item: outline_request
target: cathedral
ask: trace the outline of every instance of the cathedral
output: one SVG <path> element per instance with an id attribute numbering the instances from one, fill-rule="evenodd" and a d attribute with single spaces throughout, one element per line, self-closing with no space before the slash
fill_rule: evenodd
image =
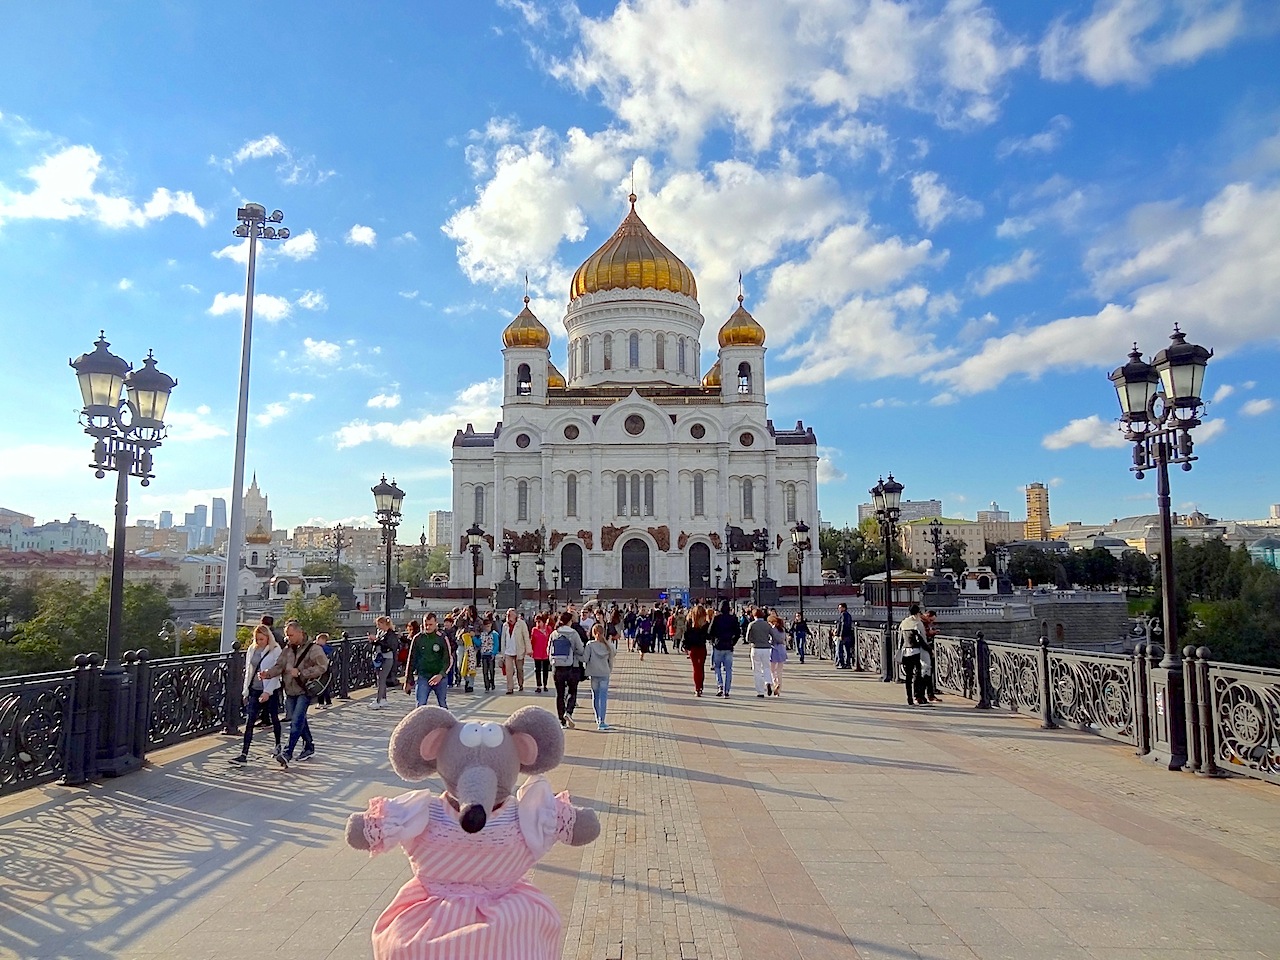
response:
<path id="1" fill-rule="evenodd" d="M 562 595 L 650 599 L 663 590 L 703 597 L 728 586 L 735 556 L 739 560 L 737 587 L 749 586 L 756 579 L 756 546 L 767 545 L 763 581 L 795 586 L 801 573 L 790 536 L 797 521 L 809 524 L 817 547 L 817 439 L 812 428 L 777 429 L 766 414 L 765 331 L 743 305 L 743 296 L 718 331 L 718 354 L 704 374 L 700 340 L 704 323 L 691 270 L 652 234 L 636 212 L 633 194 L 630 210 L 612 236 L 574 272 L 563 322 L 568 336 L 567 376 L 551 361 L 551 333 L 526 305 L 503 331 L 503 419 L 490 431 L 458 430 L 452 447 L 454 538 L 449 581 L 455 586 L 471 586 L 473 572 L 466 527 L 484 532 L 477 569 L 483 588 L 516 576 L 526 597 L 539 588 L 535 559 L 544 556 L 546 591 L 558 586 Z M 820 562 L 816 549 L 803 556 L 805 584 L 819 582 Z M 518 573 L 508 555 L 518 553 Z"/>

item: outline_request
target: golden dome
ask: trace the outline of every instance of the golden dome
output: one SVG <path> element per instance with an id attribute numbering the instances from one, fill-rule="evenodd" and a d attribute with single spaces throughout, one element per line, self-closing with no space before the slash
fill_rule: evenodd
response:
<path id="1" fill-rule="evenodd" d="M 261 521 L 259 521 L 254 530 L 245 537 L 246 542 L 253 544 L 267 544 L 271 542 L 272 536 L 271 532 L 265 529 Z"/>
<path id="2" fill-rule="evenodd" d="M 738 297 L 739 306 L 720 329 L 718 335 L 718 339 L 720 347 L 733 346 L 763 346 L 766 337 L 765 330 L 743 306 L 743 297 L 740 293 Z"/>
<path id="3" fill-rule="evenodd" d="M 718 359 L 715 363 L 704 376 L 701 382 L 703 387 L 712 388 L 712 387 L 719 388 L 722 384 L 721 363 Z"/>
<path id="4" fill-rule="evenodd" d="M 555 367 L 554 363 L 549 361 L 547 369 L 547 385 L 549 389 L 564 389 L 568 386 L 562 373 Z"/>
<path id="5" fill-rule="evenodd" d="M 523 298 L 525 306 L 506 328 L 503 333 L 503 342 L 506 347 L 528 347 L 542 349 L 548 349 L 552 338 L 549 332 L 528 307 L 530 299 L 527 295 Z"/>
<path id="6" fill-rule="evenodd" d="M 696 282 L 690 269 L 654 236 L 635 212 L 636 194 L 630 194 L 631 209 L 612 236 L 577 269 L 571 283 L 570 296 L 572 300 L 584 294 L 611 289 L 642 288 L 678 292 L 697 299 Z"/>

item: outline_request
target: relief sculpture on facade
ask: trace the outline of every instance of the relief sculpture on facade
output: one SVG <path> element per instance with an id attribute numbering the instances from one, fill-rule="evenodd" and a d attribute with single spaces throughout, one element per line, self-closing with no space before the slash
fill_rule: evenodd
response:
<path id="1" fill-rule="evenodd" d="M 657 527 L 650 527 L 646 530 L 654 540 L 659 550 L 667 553 L 670 549 L 670 532 L 668 526 L 664 525 Z"/>
<path id="2" fill-rule="evenodd" d="M 554 530 L 549 533 L 549 548 L 552 552 L 557 548 L 560 543 L 565 540 L 568 534 Z"/>
<path id="3" fill-rule="evenodd" d="M 680 552 L 684 550 L 689 540 L 689 534 L 682 530 L 677 539 L 677 548 Z"/>
<path id="4" fill-rule="evenodd" d="M 578 538 L 585 546 L 589 550 L 593 550 L 593 534 L 591 531 L 580 529 L 577 533 Z"/>
<path id="5" fill-rule="evenodd" d="M 601 532 L 601 540 L 602 550 L 606 551 L 611 551 L 614 547 L 619 537 L 626 531 L 627 527 L 625 526 L 603 525 Z"/>

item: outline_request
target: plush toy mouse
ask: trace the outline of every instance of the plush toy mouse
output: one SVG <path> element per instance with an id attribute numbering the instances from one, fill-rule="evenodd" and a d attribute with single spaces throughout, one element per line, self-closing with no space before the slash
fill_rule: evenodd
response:
<path id="1" fill-rule="evenodd" d="M 414 709 L 394 730 L 388 747 L 392 767 L 404 780 L 419 781 L 438 771 L 446 788 L 443 795 L 420 789 L 393 798 L 373 797 L 364 813 L 349 816 L 345 837 L 350 846 L 375 854 L 402 845 L 415 873 L 373 925 L 373 949 L 375 960 L 423 960 L 477 958 L 500 960 L 558 960 L 561 956 L 561 917 L 549 899 L 523 878 L 557 840 L 577 847 L 597 838 L 601 827 L 594 811 L 572 805 L 566 791 L 556 796 L 542 774 L 561 763 L 565 737 L 556 716 L 541 707 L 527 706 L 516 711 L 504 722 L 460 722 L 449 712 L 433 705 Z M 519 791 L 512 794 L 519 772 L 531 774 Z"/>

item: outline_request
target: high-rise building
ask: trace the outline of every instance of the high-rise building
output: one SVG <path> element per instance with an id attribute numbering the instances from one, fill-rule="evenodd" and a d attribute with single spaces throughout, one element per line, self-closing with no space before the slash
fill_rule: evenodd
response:
<path id="1" fill-rule="evenodd" d="M 227 520 L 227 505 L 225 499 L 215 497 L 212 501 L 212 526 L 215 531 L 226 529 L 228 525 Z"/>
<path id="2" fill-rule="evenodd" d="M 443 544 L 451 544 L 453 540 L 453 511 L 430 511 L 428 517 L 428 527 L 427 534 L 429 546 L 433 547 Z"/>
<path id="3" fill-rule="evenodd" d="M 244 492 L 243 501 L 244 531 L 251 534 L 260 524 L 264 530 L 269 532 L 273 531 L 272 520 L 272 515 L 268 505 L 268 499 L 261 491 L 257 484 L 255 472 L 252 476 L 251 484 L 248 490 Z"/>
<path id="4" fill-rule="evenodd" d="M 938 517 L 942 516 L 942 501 L 935 499 L 919 501 L 905 499 L 900 501 L 899 522 L 906 523 L 917 520 Z M 858 521 L 860 525 L 867 517 L 875 518 L 875 506 L 871 502 L 858 505 Z"/>
<path id="5" fill-rule="evenodd" d="M 173 515 L 171 511 L 165 510 L 160 512 L 159 517 L 159 527 L 162 529 L 167 529 L 173 527 Z"/>
<path id="6" fill-rule="evenodd" d="M 1006 510 L 1000 510 L 998 504 L 992 500 L 989 510 L 980 510 L 976 513 L 978 522 L 1001 522 L 1006 523 L 1010 521 L 1010 513 Z"/>
<path id="7" fill-rule="evenodd" d="M 1049 496 L 1048 489 L 1044 483 L 1034 482 L 1027 485 L 1026 492 L 1027 520 L 1026 525 L 1026 540 L 1048 540 L 1051 525 L 1049 506 Z"/>

